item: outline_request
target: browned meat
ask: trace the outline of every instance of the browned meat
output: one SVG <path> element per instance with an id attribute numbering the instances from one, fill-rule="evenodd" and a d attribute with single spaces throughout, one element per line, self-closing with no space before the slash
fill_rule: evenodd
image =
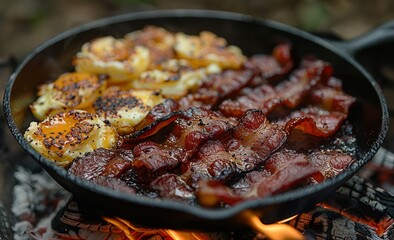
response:
<path id="1" fill-rule="evenodd" d="M 182 170 L 183 174 L 181 176 L 184 181 L 194 188 L 196 188 L 198 181 L 204 179 L 208 179 L 225 180 L 234 175 L 237 171 L 237 160 L 228 152 L 226 150 L 223 144 L 219 141 L 215 141 L 211 140 L 202 145 L 200 149 L 189 161 L 185 162 L 182 166 Z"/>
<path id="2" fill-rule="evenodd" d="M 178 200 L 186 202 L 190 202 L 194 200 L 195 198 L 194 190 L 187 185 L 178 175 L 174 174 L 165 174 L 161 176 L 160 176 L 153 181 L 150 185 L 152 189 L 158 191 L 159 196 L 164 198 Z"/>
<path id="3" fill-rule="evenodd" d="M 269 123 L 264 114 L 258 110 L 249 110 L 241 120 L 237 127 L 235 129 L 233 134 L 234 138 L 226 142 L 227 149 L 232 155 L 235 158 L 241 160 L 243 166 L 239 168 L 246 170 L 250 170 L 261 164 L 266 159 L 274 152 L 282 146 L 287 139 L 287 135 L 285 131 Z"/>
<path id="4" fill-rule="evenodd" d="M 290 116 L 283 120 L 276 122 L 280 125 L 284 125 L 285 130 L 289 133 L 294 129 L 298 129 L 305 133 L 315 136 L 320 137 L 327 137 L 331 136 L 336 133 L 344 120 L 346 119 L 347 115 L 343 113 L 339 112 L 330 112 L 314 106 L 311 106 L 291 113 Z"/>
<path id="5" fill-rule="evenodd" d="M 101 148 L 89 153 L 88 153 L 83 157 L 76 158 L 73 162 L 68 171 L 73 174 L 84 179 L 88 180 L 92 180 L 100 176 L 109 177 L 115 178 L 120 176 L 122 172 L 132 167 L 133 163 L 133 154 L 130 150 L 122 149 L 107 149 Z"/>

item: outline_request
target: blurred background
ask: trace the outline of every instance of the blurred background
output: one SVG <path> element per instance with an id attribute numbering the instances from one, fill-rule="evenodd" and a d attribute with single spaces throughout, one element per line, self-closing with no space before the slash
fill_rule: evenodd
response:
<path id="1" fill-rule="evenodd" d="M 12 56 L 20 59 L 42 42 L 66 30 L 97 19 L 131 12 L 158 9 L 191 8 L 224 10 L 244 13 L 263 18 L 270 19 L 294 26 L 309 31 L 334 33 L 346 39 L 367 31 L 374 25 L 394 18 L 394 0 L 360 0 L 356 1 L 344 0 L 278 0 L 274 1 L 254 0 L 198 0 L 115 0 L 111 1 L 103 0 L 0 0 L 0 60 Z"/>

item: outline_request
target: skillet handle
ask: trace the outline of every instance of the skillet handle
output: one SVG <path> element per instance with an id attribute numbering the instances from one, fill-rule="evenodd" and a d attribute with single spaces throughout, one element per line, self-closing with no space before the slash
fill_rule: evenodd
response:
<path id="1" fill-rule="evenodd" d="M 328 40 L 329 42 L 345 52 L 351 56 L 354 57 L 360 52 L 369 48 L 387 43 L 392 42 L 394 43 L 394 20 L 392 20 L 377 26 L 368 32 L 358 37 L 345 41 L 332 40 Z"/>

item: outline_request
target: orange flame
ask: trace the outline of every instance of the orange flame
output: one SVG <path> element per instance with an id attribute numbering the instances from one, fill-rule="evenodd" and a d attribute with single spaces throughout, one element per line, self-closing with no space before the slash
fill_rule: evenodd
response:
<path id="1" fill-rule="evenodd" d="M 260 233 L 261 233 L 267 237 L 272 240 L 304 240 L 305 238 L 300 232 L 291 226 L 283 223 L 295 217 L 295 216 L 288 219 L 283 220 L 277 223 L 267 225 L 262 223 L 258 216 L 252 213 L 248 212 L 243 215 L 243 219 L 251 228 Z"/>
<path id="2" fill-rule="evenodd" d="M 129 240 L 138 240 L 140 237 L 134 237 L 135 233 L 141 233 L 157 235 L 163 236 L 164 235 L 169 237 L 175 240 L 209 240 L 209 236 L 205 233 L 193 232 L 178 231 L 166 229 L 158 229 L 140 228 L 135 226 L 128 221 L 120 218 L 115 218 L 103 217 L 103 219 L 117 227 L 122 231 Z M 254 230 L 264 235 L 272 240 L 303 240 L 304 236 L 294 228 L 288 225 L 282 223 L 288 221 L 295 217 L 295 216 L 281 221 L 277 223 L 268 225 L 263 224 L 257 216 L 253 214 L 245 214 L 244 217 L 248 225 Z"/>

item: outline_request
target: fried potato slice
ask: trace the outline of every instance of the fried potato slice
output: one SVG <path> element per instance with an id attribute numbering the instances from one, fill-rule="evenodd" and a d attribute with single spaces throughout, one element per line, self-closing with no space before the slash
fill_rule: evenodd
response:
<path id="1" fill-rule="evenodd" d="M 77 72 L 70 73 L 61 74 L 58 79 L 51 83 L 42 85 L 39 88 L 38 94 L 39 98 L 29 106 L 34 116 L 39 120 L 43 120 L 50 115 L 62 111 L 73 109 L 82 109 L 89 108 L 100 95 L 106 87 L 107 79 L 106 75 L 98 75 L 89 73 Z"/>
<path id="2" fill-rule="evenodd" d="M 134 127 L 140 123 L 147 115 L 152 108 L 164 101 L 159 91 L 145 90 L 121 90 L 117 87 L 111 87 L 105 91 L 103 95 L 95 101 L 94 108 L 99 116 L 103 121 L 108 121 L 117 131 L 121 135 L 129 134 L 134 131 Z"/>
<path id="3" fill-rule="evenodd" d="M 188 60 L 192 65 L 194 67 L 205 67 L 211 64 L 216 64 L 225 69 L 239 69 L 242 65 L 246 58 L 243 55 L 241 50 L 237 47 L 232 45 L 228 46 L 227 41 L 223 38 L 217 36 L 211 32 L 203 31 L 198 36 L 194 35 L 188 35 L 184 33 L 177 33 L 175 39 L 175 51 L 178 57 Z"/>
<path id="4" fill-rule="evenodd" d="M 128 45 L 124 39 L 117 39 L 111 36 L 98 38 L 84 44 L 73 60 L 73 64 L 77 72 L 105 73 L 109 75 L 111 83 L 118 83 L 132 80 L 138 77 L 141 73 L 147 69 L 150 63 L 150 54 L 148 48 L 141 46 L 132 47 Z"/>
<path id="5" fill-rule="evenodd" d="M 126 34 L 124 38 L 130 46 L 141 46 L 145 47 L 149 49 L 150 59 L 150 70 L 165 61 L 174 57 L 175 53 L 173 48 L 175 41 L 174 34 L 162 28 L 155 26 L 148 26 L 143 29 Z"/>
<path id="6" fill-rule="evenodd" d="M 185 95 L 190 91 L 192 91 L 199 87 L 209 74 L 221 72 L 221 68 L 215 64 L 210 65 L 205 68 L 193 69 L 186 60 L 178 59 L 171 59 L 159 65 L 156 69 L 144 72 L 138 79 L 130 83 L 131 88 L 139 89 L 160 90 L 164 97 L 177 99 Z"/>

